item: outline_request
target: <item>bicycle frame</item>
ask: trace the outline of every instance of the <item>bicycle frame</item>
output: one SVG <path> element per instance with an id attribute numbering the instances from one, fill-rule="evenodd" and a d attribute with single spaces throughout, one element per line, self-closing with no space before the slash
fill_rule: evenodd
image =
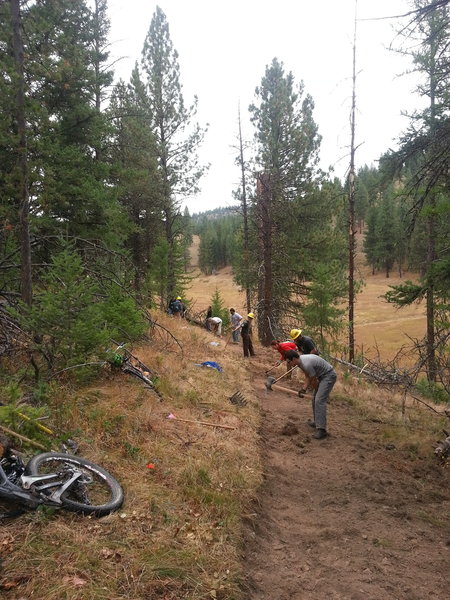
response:
<path id="1" fill-rule="evenodd" d="M 19 476 L 23 487 L 19 486 L 9 480 L 2 466 L 0 464 L 0 497 L 8 500 L 17 502 L 29 508 L 34 509 L 43 504 L 54 506 L 62 506 L 61 495 L 83 474 L 79 471 L 75 471 L 67 482 L 62 481 L 57 473 L 33 476 L 23 475 Z M 49 488 L 57 488 L 54 492 L 49 495 L 41 493 Z"/>

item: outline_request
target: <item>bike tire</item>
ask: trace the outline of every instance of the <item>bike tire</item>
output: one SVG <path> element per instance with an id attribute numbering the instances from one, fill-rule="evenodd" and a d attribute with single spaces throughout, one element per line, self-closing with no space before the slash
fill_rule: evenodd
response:
<path id="1" fill-rule="evenodd" d="M 106 515 L 121 508 L 124 498 L 124 494 L 122 488 L 115 478 L 103 468 L 83 458 L 62 453 L 47 452 L 32 457 L 26 467 L 25 474 L 30 475 L 40 475 L 53 472 L 59 472 L 65 465 L 75 467 L 82 470 L 88 477 L 92 477 L 94 481 L 87 483 L 80 483 L 77 488 L 71 486 L 61 497 L 62 506 L 65 510 L 98 516 Z M 92 496 L 92 503 L 88 493 Z"/>
<path id="2" fill-rule="evenodd" d="M 124 373 L 132 375 L 137 378 L 141 380 L 151 387 L 153 388 L 154 386 L 153 382 L 146 376 L 137 368 L 132 365 L 128 364 L 125 364 L 122 368 L 122 369 Z"/>

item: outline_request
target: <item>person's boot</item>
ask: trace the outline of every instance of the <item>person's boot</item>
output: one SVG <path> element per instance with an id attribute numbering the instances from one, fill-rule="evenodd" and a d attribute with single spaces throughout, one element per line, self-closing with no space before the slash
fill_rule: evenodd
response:
<path id="1" fill-rule="evenodd" d="M 314 434 L 311 436 L 315 439 L 319 439 L 318 440 L 326 438 L 328 434 L 326 430 L 321 428 L 318 428 Z"/>

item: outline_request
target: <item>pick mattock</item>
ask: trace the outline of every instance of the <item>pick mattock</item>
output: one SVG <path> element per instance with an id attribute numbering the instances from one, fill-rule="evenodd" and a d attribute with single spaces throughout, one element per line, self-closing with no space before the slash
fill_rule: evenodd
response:
<path id="1" fill-rule="evenodd" d="M 277 378 L 276 378 L 272 376 L 268 376 L 265 385 L 267 389 L 268 390 L 272 391 L 272 385 L 274 384 L 297 368 L 299 367 L 296 365 L 290 369 L 285 373 L 279 377 Z"/>
<path id="2" fill-rule="evenodd" d="M 265 372 L 266 375 L 270 373 L 272 371 L 279 366 L 280 366 L 280 362 L 277 362 L 277 363 L 267 370 Z"/>

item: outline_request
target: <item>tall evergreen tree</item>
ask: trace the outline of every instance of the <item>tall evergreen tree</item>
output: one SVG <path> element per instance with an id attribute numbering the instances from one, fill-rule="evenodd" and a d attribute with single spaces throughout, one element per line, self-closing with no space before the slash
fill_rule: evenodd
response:
<path id="1" fill-rule="evenodd" d="M 435 309 L 439 301 L 441 292 L 437 295 L 437 286 L 442 290 L 441 282 L 436 282 L 435 272 L 447 271 L 446 264 L 450 265 L 447 252 L 439 256 L 437 241 L 442 213 L 438 208 L 439 200 L 443 193 L 447 196 L 450 181 L 448 167 L 450 157 L 448 103 L 449 70 L 448 47 L 450 36 L 450 15 L 448 3 L 430 3 L 423 0 L 413 0 L 414 16 L 408 27 L 403 28 L 402 32 L 411 44 L 411 50 L 404 50 L 412 56 L 415 67 L 422 78 L 417 90 L 420 95 L 427 98 L 428 104 L 425 109 L 412 115 L 410 130 L 402 137 L 400 150 L 392 157 L 401 167 L 414 162 L 416 166 L 407 185 L 415 201 L 411 210 L 413 228 L 421 218 L 426 221 L 427 235 L 426 271 L 422 284 L 405 293 L 405 286 L 388 294 L 388 298 L 401 304 L 407 302 L 408 298 L 424 296 L 426 303 L 427 325 L 426 341 L 427 353 L 427 376 L 430 381 L 436 381 L 438 370 L 436 359 L 437 340 L 436 336 Z M 448 201 L 445 220 L 448 225 Z"/>
<path id="2" fill-rule="evenodd" d="M 161 176 L 164 223 L 168 254 L 167 260 L 168 268 L 168 277 L 165 295 L 166 299 L 173 296 L 180 287 L 179 277 L 183 269 L 183 254 L 179 247 L 182 221 L 179 209 L 180 199 L 197 191 L 197 184 L 204 170 L 198 163 L 197 149 L 203 139 L 204 131 L 193 120 L 196 114 L 197 98 L 189 108 L 185 106 L 181 88 L 178 54 L 174 48 L 169 31 L 169 26 L 163 11 L 157 7 L 152 19 L 145 41 L 142 56 L 142 67 L 147 76 L 146 84 L 150 107 L 152 128 L 156 141 L 156 152 Z"/>
<path id="3" fill-rule="evenodd" d="M 292 73 L 286 74 L 282 63 L 275 58 L 267 68 L 260 85 L 256 90 L 256 101 L 250 107 L 251 118 L 256 130 L 255 136 L 256 164 L 260 172 L 256 198 L 253 204 L 252 214 L 258 234 L 257 240 L 253 239 L 253 262 L 255 273 L 260 274 L 257 304 L 259 335 L 263 343 L 269 343 L 274 335 L 281 335 L 284 321 L 288 318 L 298 320 L 300 303 L 297 298 L 306 290 L 304 283 L 312 278 L 315 264 L 330 256 L 331 245 L 336 241 L 336 233 L 333 229 L 331 211 L 326 209 L 329 198 L 329 189 L 321 188 L 315 179 L 320 139 L 313 117 L 313 100 L 305 92 L 303 82 L 296 86 Z"/>
<path id="4" fill-rule="evenodd" d="M 133 285 L 136 291 L 145 292 L 142 287 L 151 269 L 150 265 L 154 258 L 153 253 L 158 244 L 163 233 L 161 217 L 162 204 L 161 193 L 161 180 L 156 158 L 156 144 L 150 123 L 150 111 L 148 99 L 136 64 L 128 87 L 121 81 L 114 90 L 109 111 L 114 123 L 113 143 L 110 152 L 113 180 L 116 184 L 119 201 L 125 209 L 132 226 L 125 243 L 131 254 L 134 267 Z"/>

